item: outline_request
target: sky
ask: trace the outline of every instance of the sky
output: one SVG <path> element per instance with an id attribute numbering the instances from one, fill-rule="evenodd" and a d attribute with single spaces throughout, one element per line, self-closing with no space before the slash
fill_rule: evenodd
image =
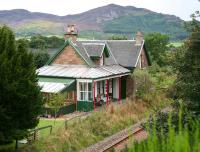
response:
<path id="1" fill-rule="evenodd" d="M 21 9 L 26 9 L 33 12 L 38 12 L 49 13 L 64 16 L 62 15 L 75 14 L 80 13 L 91 9 L 94 8 L 106 5 L 112 3 L 124 6 L 133 6 L 141 8 L 145 8 L 156 12 L 168 14 L 175 15 L 185 20 L 190 20 L 190 15 L 196 11 L 196 10 L 200 10 L 200 2 L 197 1 L 199 0 L 0 0 L 0 10 Z"/>

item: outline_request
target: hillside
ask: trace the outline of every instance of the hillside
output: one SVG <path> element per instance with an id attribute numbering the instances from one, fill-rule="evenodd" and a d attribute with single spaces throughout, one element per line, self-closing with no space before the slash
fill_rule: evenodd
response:
<path id="1" fill-rule="evenodd" d="M 177 17 L 172 15 L 162 14 L 150 11 L 146 9 L 133 7 L 134 6 L 126 6 L 126 7 L 113 4 L 93 9 L 83 13 L 73 15 L 59 16 L 51 14 L 42 13 L 36 12 L 30 12 L 26 10 L 20 9 L 8 10 L 4 10 L 0 11 L 0 24 L 7 24 L 13 28 L 18 36 L 29 36 L 37 34 L 48 35 L 62 35 L 67 24 L 76 24 L 80 32 L 81 37 L 94 37 L 99 39 L 108 37 L 112 34 L 124 34 L 130 37 L 132 37 L 137 30 L 141 30 L 145 33 L 152 32 L 160 32 L 164 33 L 169 34 L 172 39 L 184 39 L 187 35 L 185 30 L 183 27 L 184 21 Z"/>

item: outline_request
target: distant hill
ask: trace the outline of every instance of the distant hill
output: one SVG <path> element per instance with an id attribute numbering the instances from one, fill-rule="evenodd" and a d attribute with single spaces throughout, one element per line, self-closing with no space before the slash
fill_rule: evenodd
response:
<path id="1" fill-rule="evenodd" d="M 36 12 L 30 12 L 26 10 L 20 9 L 8 10 L 4 10 L 0 11 L 0 24 L 6 24 L 12 27 L 16 31 L 17 36 L 31 36 L 36 34 L 49 35 L 63 35 L 65 26 L 68 24 L 76 24 L 80 32 L 80 37 L 92 37 L 102 39 L 100 38 L 105 38 L 113 34 L 121 34 L 133 37 L 134 33 L 138 30 L 140 30 L 145 33 L 154 32 L 160 32 L 164 33 L 169 34 L 172 39 L 184 39 L 187 35 L 187 34 L 184 28 L 184 21 L 177 17 L 172 15 L 162 14 L 150 11 L 146 9 L 133 7 L 134 6 L 126 6 L 126 7 L 113 4 L 93 9 L 83 13 L 73 15 L 59 16 L 51 14 L 42 13 Z"/>

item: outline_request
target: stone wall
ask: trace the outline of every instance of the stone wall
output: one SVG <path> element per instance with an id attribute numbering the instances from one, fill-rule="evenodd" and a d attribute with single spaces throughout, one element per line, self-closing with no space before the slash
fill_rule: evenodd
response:
<path id="1" fill-rule="evenodd" d="M 72 46 L 66 46 L 62 52 L 57 57 L 54 61 L 53 64 L 60 64 L 75 65 L 85 65 L 85 62 L 74 49 Z"/>

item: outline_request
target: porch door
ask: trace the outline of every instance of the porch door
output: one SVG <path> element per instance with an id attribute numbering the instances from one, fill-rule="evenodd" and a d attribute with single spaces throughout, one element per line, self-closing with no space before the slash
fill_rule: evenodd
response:
<path id="1" fill-rule="evenodd" d="M 121 97 L 122 99 L 126 99 L 126 77 L 121 77 Z"/>

